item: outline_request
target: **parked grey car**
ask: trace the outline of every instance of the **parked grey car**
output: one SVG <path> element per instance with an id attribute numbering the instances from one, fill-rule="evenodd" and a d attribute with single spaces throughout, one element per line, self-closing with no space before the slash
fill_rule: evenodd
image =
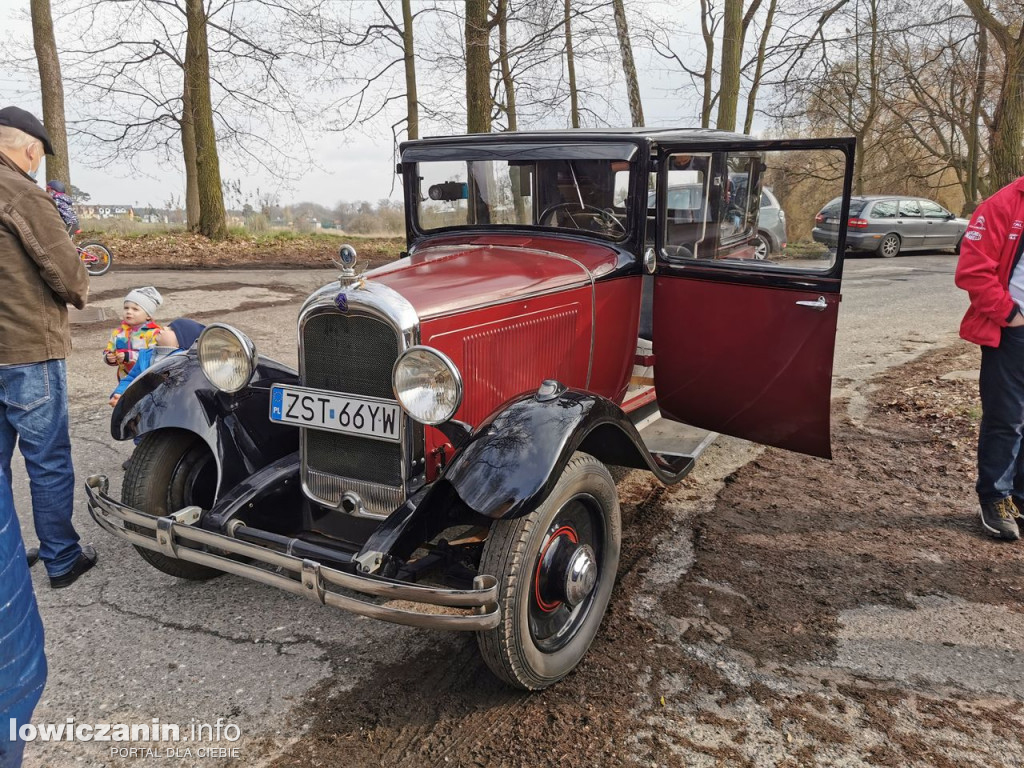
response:
<path id="1" fill-rule="evenodd" d="M 759 213 L 757 241 L 755 247 L 755 258 L 762 260 L 774 253 L 782 251 L 787 244 L 785 212 L 781 208 L 777 199 L 768 188 L 762 190 Z"/>
<path id="2" fill-rule="evenodd" d="M 846 249 L 871 252 L 884 257 L 893 257 L 904 251 L 952 249 L 958 252 L 968 221 L 955 215 L 932 200 L 905 196 L 860 196 L 851 199 L 847 229 Z M 812 236 L 815 241 L 834 248 L 837 243 L 841 209 L 841 198 L 834 198 L 816 216 Z"/>

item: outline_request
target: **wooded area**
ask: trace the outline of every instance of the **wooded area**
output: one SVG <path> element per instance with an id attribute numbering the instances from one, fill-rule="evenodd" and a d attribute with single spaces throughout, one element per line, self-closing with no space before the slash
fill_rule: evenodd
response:
<path id="1" fill-rule="evenodd" d="M 227 236 L 221 167 L 228 156 L 226 177 L 241 178 L 257 167 L 286 184 L 309 165 L 308 141 L 324 132 L 390 133 L 395 141 L 430 134 L 645 124 L 644 77 L 667 79 L 679 106 L 672 115 L 645 113 L 657 125 L 714 127 L 770 136 L 807 137 L 850 135 L 857 137 L 856 193 L 913 193 L 937 199 L 954 210 L 971 211 L 980 199 L 1024 172 L 1024 12 L 1018 3 L 995 0 L 788 0 L 695 0 L 685 6 L 650 0 L 319 0 L 157 0 L 127 4 L 118 0 L 30 0 L 33 40 L 7 42 L 1 52 L 8 69 L 38 73 L 44 118 L 59 153 L 49 175 L 71 183 L 65 147 L 72 136 L 72 161 L 101 166 L 116 158 L 135 164 L 152 155 L 183 170 L 188 227 L 214 239 Z"/>

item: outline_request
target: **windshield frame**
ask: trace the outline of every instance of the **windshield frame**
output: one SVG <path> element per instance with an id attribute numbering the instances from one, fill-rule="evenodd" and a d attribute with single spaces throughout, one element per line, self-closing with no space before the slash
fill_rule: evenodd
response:
<path id="1" fill-rule="evenodd" d="M 543 141 L 513 141 L 481 136 L 476 141 L 461 137 L 461 141 L 449 143 L 426 142 L 404 146 L 399 170 L 403 177 L 406 209 L 407 234 L 410 246 L 419 239 L 462 232 L 474 233 L 491 232 L 496 234 L 525 233 L 548 235 L 572 235 L 594 239 L 613 246 L 630 247 L 641 237 L 646 213 L 646 184 L 650 150 L 644 140 L 611 139 L 561 142 Z M 440 162 L 507 161 L 516 162 L 595 161 L 614 163 L 628 163 L 629 178 L 627 195 L 621 208 L 625 232 L 619 235 L 580 227 L 516 223 L 461 223 L 451 226 L 429 227 L 422 224 L 420 204 L 427 194 L 427 188 L 421 188 L 420 163 Z M 533 216 L 539 215 L 541 211 L 534 211 Z"/>

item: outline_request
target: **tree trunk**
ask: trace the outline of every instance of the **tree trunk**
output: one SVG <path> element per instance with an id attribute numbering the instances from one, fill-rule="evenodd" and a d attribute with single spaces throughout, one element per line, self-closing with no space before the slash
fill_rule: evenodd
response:
<path id="1" fill-rule="evenodd" d="M 575 67 L 575 62 L 571 28 L 571 0 L 564 0 L 564 13 L 566 54 L 570 104 L 570 113 L 571 127 L 580 128 L 580 119 Z"/>
<path id="2" fill-rule="evenodd" d="M 403 26 L 402 36 L 403 40 L 406 87 L 407 121 L 408 139 L 419 139 L 418 114 L 418 98 L 415 66 L 413 20 L 411 9 L 411 0 L 402 0 Z"/>
<path id="3" fill-rule="evenodd" d="M 47 157 L 46 170 L 48 179 L 59 179 L 69 191 L 71 184 L 64 107 L 64 95 L 61 73 L 49 0 L 30 0 L 30 8 L 33 31 L 33 39 L 40 79 L 44 124 L 55 154 Z"/>
<path id="4" fill-rule="evenodd" d="M 989 163 L 990 167 L 989 191 L 995 191 L 1024 174 L 1024 154 L 1021 149 L 1024 138 L 1024 115 L 1020 114 L 1024 106 L 1024 40 L 1021 36 L 1019 18 L 1008 24 L 997 19 L 983 0 L 964 0 L 979 24 L 994 37 L 1004 55 L 1004 66 L 999 96 L 991 122 Z"/>
<path id="5" fill-rule="evenodd" d="M 868 101 L 858 128 L 855 133 L 857 141 L 854 164 L 853 192 L 856 196 L 865 194 L 866 181 L 865 174 L 865 163 L 867 156 L 868 141 L 874 128 L 879 102 L 879 53 L 878 49 L 879 29 L 878 4 L 877 0 L 869 0 L 869 25 L 870 37 L 867 61 L 868 73 L 866 88 Z M 857 82 L 859 88 L 864 87 L 860 56 L 858 55 L 856 64 Z M 855 29 L 854 48 L 859 54 L 861 32 L 859 25 Z M 850 111 L 851 118 L 856 119 L 858 115 L 851 104 Z"/>
<path id="6" fill-rule="evenodd" d="M 708 0 L 701 0 L 701 24 L 702 36 L 705 47 L 705 64 L 703 74 L 703 90 L 701 114 L 701 128 L 710 128 L 713 103 L 714 48 L 715 44 L 713 30 L 711 23 L 711 8 Z"/>
<path id="7" fill-rule="evenodd" d="M 979 24 L 978 31 L 977 54 L 977 80 L 970 113 L 970 124 L 968 138 L 967 174 L 968 178 L 965 198 L 964 215 L 969 215 L 975 210 L 979 202 L 979 164 L 980 132 L 979 124 L 981 105 L 985 95 L 987 63 L 987 34 L 985 28 Z"/>
<path id="8" fill-rule="evenodd" d="M 638 80 L 629 35 L 623 0 L 613 0 L 613 7 L 618 39 L 622 61 L 623 71 L 626 82 L 632 125 L 636 127 L 644 126 L 644 118 Z"/>
<path id="9" fill-rule="evenodd" d="M 1021 149 L 1024 137 L 1024 47 L 1019 45 L 1006 50 L 1003 81 L 990 135 L 990 192 L 995 191 L 1024 175 L 1024 154 Z"/>
<path id="10" fill-rule="evenodd" d="M 746 111 L 743 130 L 744 134 L 751 134 L 752 124 L 755 111 L 757 94 L 763 73 L 764 63 L 768 39 L 771 29 L 778 0 L 771 0 L 766 16 L 765 25 L 759 40 L 755 71 L 747 98 Z"/>
<path id="11" fill-rule="evenodd" d="M 507 118 L 507 131 L 517 131 L 517 120 L 515 90 L 515 84 L 513 80 L 508 54 L 507 23 L 508 0 L 498 0 L 497 15 L 497 20 L 499 35 L 499 60 L 503 85 L 505 93 L 505 103 L 504 108 Z"/>
<path id="12" fill-rule="evenodd" d="M 743 0 L 724 0 L 722 45 L 720 65 L 720 75 L 716 127 L 721 130 L 734 131 L 736 127 L 743 45 L 742 34 Z"/>
<path id="13" fill-rule="evenodd" d="M 466 8 L 465 34 L 466 46 L 466 81 L 467 133 L 488 133 L 491 129 L 491 109 L 489 45 L 488 0 L 465 0 Z"/>
<path id="14" fill-rule="evenodd" d="M 203 0 L 186 0 L 187 32 L 185 70 L 191 102 L 196 151 L 197 176 L 200 207 L 199 232 L 210 239 L 219 240 L 227 237 L 226 218 L 218 159 L 210 89 L 209 62 L 209 51 L 207 39 L 207 20 Z"/>
<path id="15" fill-rule="evenodd" d="M 180 124 L 183 155 L 185 164 L 186 193 L 185 197 L 186 223 L 189 231 L 199 231 L 200 210 L 196 146 L 190 92 L 188 86 L 188 78 L 184 76 L 182 114 Z"/>

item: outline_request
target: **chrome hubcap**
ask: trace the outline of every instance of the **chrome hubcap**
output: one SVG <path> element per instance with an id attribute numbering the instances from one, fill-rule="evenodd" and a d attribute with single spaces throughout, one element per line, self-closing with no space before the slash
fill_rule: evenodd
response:
<path id="1" fill-rule="evenodd" d="M 597 582 L 597 566 L 593 551 L 589 545 L 583 545 L 574 553 L 569 563 L 565 577 L 565 592 L 566 602 L 573 606 L 579 605 L 589 596 Z"/>

